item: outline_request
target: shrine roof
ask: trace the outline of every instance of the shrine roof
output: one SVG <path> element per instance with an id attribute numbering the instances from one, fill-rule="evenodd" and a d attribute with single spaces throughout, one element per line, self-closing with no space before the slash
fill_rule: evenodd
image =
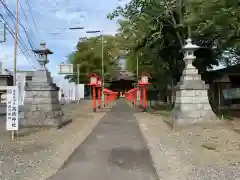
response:
<path id="1" fill-rule="evenodd" d="M 124 80 L 131 81 L 135 81 L 136 79 L 133 73 L 132 72 L 124 71 L 116 71 L 112 76 L 112 81 L 117 81 Z"/>
<path id="2" fill-rule="evenodd" d="M 236 74 L 240 75 L 240 64 L 235 65 L 224 68 L 210 71 L 208 71 L 204 73 L 202 73 L 203 78 L 206 80 L 210 80 L 210 81 L 218 78 L 223 76 L 224 75 L 238 75 Z"/>

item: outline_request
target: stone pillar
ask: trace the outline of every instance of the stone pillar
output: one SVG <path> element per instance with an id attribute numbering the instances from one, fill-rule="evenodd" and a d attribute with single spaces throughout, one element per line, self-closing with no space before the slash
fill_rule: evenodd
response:
<path id="1" fill-rule="evenodd" d="M 172 113 L 173 123 L 174 127 L 178 127 L 187 126 L 195 124 L 199 124 L 213 122 L 218 119 L 214 112 L 213 112 L 209 102 L 208 96 L 208 92 L 209 86 L 201 79 L 201 75 L 198 74 L 198 70 L 191 64 L 196 58 L 194 55 L 194 51 L 199 48 L 199 47 L 191 43 L 191 39 L 187 39 L 187 44 L 183 47 L 184 54 L 185 68 L 182 75 L 179 83 L 175 88 L 176 95 L 176 99 L 174 107 Z"/>
<path id="2" fill-rule="evenodd" d="M 52 54 L 51 50 L 46 49 L 44 43 L 41 44 L 41 49 L 33 51 L 39 55 L 39 59 L 40 69 L 33 73 L 32 80 L 25 89 L 24 110 L 20 116 L 21 117 L 20 121 L 20 125 L 24 127 L 31 127 L 40 126 L 38 127 L 47 126 L 56 127 L 58 128 L 67 123 L 70 122 L 70 119 L 65 118 L 59 101 L 58 94 L 59 88 L 52 81 L 51 75 L 48 71 L 45 66 L 48 62 L 47 57 L 48 54 Z"/>

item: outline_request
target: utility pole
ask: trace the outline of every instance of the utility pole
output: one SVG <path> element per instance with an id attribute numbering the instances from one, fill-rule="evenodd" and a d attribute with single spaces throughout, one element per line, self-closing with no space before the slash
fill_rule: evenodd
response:
<path id="1" fill-rule="evenodd" d="M 101 31 L 101 59 L 102 73 L 101 72 L 102 76 L 102 85 L 103 89 L 102 87 L 102 93 L 101 91 L 102 95 L 102 103 L 104 106 L 104 95 L 103 91 L 104 89 L 104 54 L 103 39 L 103 31 Z"/>
<path id="2" fill-rule="evenodd" d="M 19 7 L 19 0 L 16 0 L 16 18 L 15 27 L 14 46 L 14 72 L 13 76 L 14 80 L 14 86 L 16 86 L 16 76 L 17 66 L 16 68 L 17 64 L 17 54 L 18 38 L 18 16 L 19 12 L 18 14 L 19 9 L 18 11 Z"/>
<path id="3" fill-rule="evenodd" d="M 14 71 L 13 76 L 14 86 L 16 86 L 17 85 L 16 80 L 17 62 L 17 53 L 18 37 L 18 16 L 19 12 L 18 14 L 19 4 L 19 0 L 16 0 L 16 16 L 15 29 L 14 44 Z M 12 140 L 16 139 L 15 138 L 15 131 L 12 131 Z"/>
<path id="4" fill-rule="evenodd" d="M 101 33 L 101 71 L 102 87 L 102 103 L 104 106 L 104 92 L 103 94 L 104 84 L 105 84 L 104 81 L 104 43 L 103 30 L 94 30 L 90 31 L 86 31 L 87 35 L 88 33 L 90 34 L 97 33 Z"/>
<path id="5" fill-rule="evenodd" d="M 79 93 L 78 89 L 79 91 L 80 77 L 80 64 L 77 64 L 77 89 L 76 87 L 77 91 L 77 99 L 79 105 Z"/>
<path id="6" fill-rule="evenodd" d="M 139 59 L 137 54 L 137 67 L 136 65 L 137 70 L 136 68 L 137 74 L 137 81 L 139 77 Z"/>

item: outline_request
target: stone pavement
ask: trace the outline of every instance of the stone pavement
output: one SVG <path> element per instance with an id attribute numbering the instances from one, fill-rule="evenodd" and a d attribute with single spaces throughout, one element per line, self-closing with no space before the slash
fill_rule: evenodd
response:
<path id="1" fill-rule="evenodd" d="M 11 135 L 4 130 L 4 127 L 1 127 L 0 132 L 0 180 L 44 180 L 57 172 L 57 171 L 67 159 L 92 131 L 93 128 L 98 124 L 99 120 L 103 117 L 106 112 L 93 113 L 91 106 L 92 102 L 88 100 L 81 100 L 80 104 L 67 104 L 63 106 L 64 112 L 72 117 L 73 122 L 62 128 L 57 130 L 56 129 L 34 128 L 27 131 L 22 131 L 20 136 L 14 141 L 11 141 Z"/>
<path id="2" fill-rule="evenodd" d="M 126 100 L 118 100 L 116 106 L 102 118 L 100 122 L 88 137 L 75 151 L 69 158 L 59 171 L 48 180 L 67 180 L 65 179 L 74 180 L 126 180 L 157 180 L 158 178 L 148 149 L 146 146 L 134 114 L 134 109 L 129 107 L 125 101 Z"/>

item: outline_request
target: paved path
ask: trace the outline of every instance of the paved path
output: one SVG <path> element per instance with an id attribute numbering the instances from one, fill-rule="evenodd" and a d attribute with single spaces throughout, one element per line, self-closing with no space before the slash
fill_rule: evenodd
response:
<path id="1" fill-rule="evenodd" d="M 158 180 L 156 172 L 152 162 L 148 148 L 146 147 L 138 125 L 134 115 L 134 110 L 128 106 L 124 100 L 118 100 L 117 105 L 113 107 L 112 111 L 105 115 L 97 126 L 87 139 L 78 147 L 58 173 L 48 180 Z"/>

